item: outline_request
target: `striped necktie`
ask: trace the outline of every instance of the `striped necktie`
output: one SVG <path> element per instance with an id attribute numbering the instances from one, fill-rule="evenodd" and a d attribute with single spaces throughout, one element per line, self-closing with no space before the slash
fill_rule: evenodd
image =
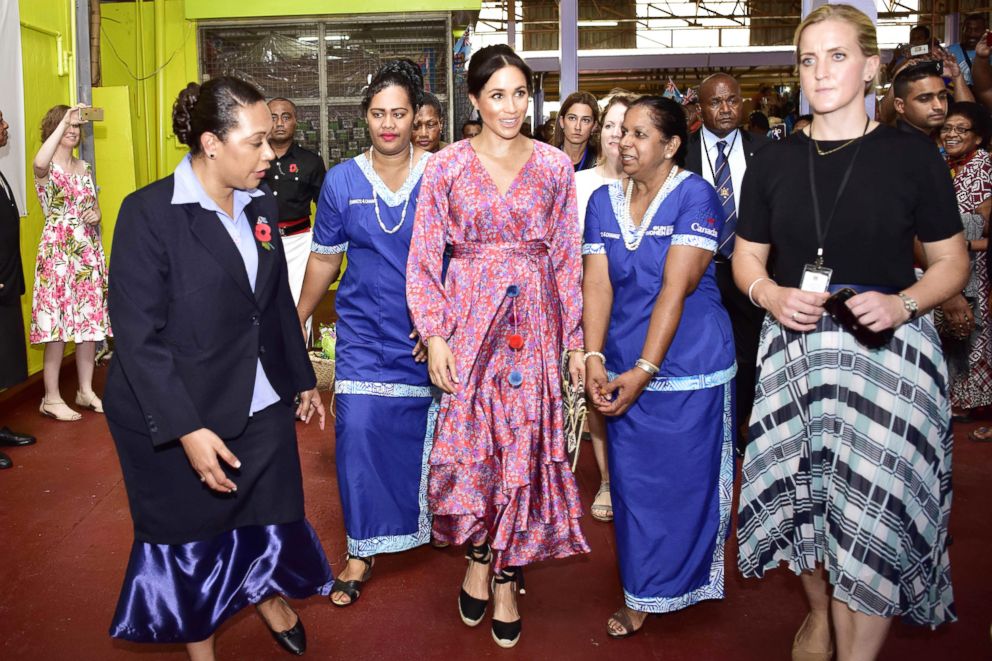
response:
<path id="1" fill-rule="evenodd" d="M 718 253 L 729 260 L 733 252 L 737 219 L 737 212 L 735 204 L 734 189 L 728 157 L 725 151 L 727 145 L 726 141 L 721 140 L 716 143 L 718 150 L 714 179 L 715 187 L 722 204 L 725 218 L 725 222 L 719 240 Z"/>

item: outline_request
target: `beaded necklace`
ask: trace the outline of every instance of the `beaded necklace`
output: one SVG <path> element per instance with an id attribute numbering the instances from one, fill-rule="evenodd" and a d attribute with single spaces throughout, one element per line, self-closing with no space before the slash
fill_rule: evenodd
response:
<path id="1" fill-rule="evenodd" d="M 373 185 L 373 196 L 375 215 L 381 229 L 387 234 L 395 234 L 404 224 L 408 206 L 410 199 L 410 193 L 407 192 L 402 211 L 400 221 L 391 229 L 387 228 L 381 218 L 378 202 L 378 196 Z M 408 177 L 412 169 L 412 164 L 414 149 L 411 142 L 409 150 Z M 374 173 L 375 172 L 373 159 L 374 147 L 370 147 L 369 154 L 369 163 Z"/>
<path id="2" fill-rule="evenodd" d="M 654 216 L 661 204 L 678 183 L 674 180 L 680 169 L 674 164 L 668 176 L 646 210 L 639 225 L 635 227 L 631 215 L 631 205 L 633 189 L 633 179 L 628 179 L 624 200 L 621 210 L 621 216 L 619 223 L 625 246 L 630 251 L 636 251 L 640 245 L 649 227 Z"/>

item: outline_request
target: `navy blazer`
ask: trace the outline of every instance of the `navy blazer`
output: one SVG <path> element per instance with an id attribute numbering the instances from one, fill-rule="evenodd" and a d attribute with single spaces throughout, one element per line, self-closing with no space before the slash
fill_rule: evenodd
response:
<path id="1" fill-rule="evenodd" d="M 248 221 L 253 227 L 260 216 L 269 220 L 272 251 L 255 241 L 259 256 L 255 292 L 251 290 L 243 260 L 217 215 L 195 203 L 172 205 L 174 181 L 172 175 L 130 194 L 122 204 L 116 226 L 109 270 L 109 311 L 116 345 L 104 392 L 106 416 L 116 424 L 147 435 L 157 447 L 205 426 L 223 438 L 237 437 L 247 426 L 258 358 L 274 390 L 284 402 L 291 403 L 297 393 L 315 387 L 315 376 L 309 361 L 288 282 L 286 260 L 276 226 L 278 212 L 275 199 L 267 189 L 244 208 Z"/>

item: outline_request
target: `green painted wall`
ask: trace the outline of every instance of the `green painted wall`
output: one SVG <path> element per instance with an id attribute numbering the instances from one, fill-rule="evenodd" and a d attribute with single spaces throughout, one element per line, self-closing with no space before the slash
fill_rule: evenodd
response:
<path id="1" fill-rule="evenodd" d="M 28 217 L 22 219 L 21 232 L 21 249 L 27 293 L 22 299 L 25 323 L 25 338 L 28 334 L 37 248 L 45 220 L 38 198 L 34 191 L 31 161 L 41 145 L 40 122 L 47 110 L 57 104 L 72 104 L 75 100 L 75 62 L 72 55 L 75 51 L 71 0 L 19 0 L 21 26 L 22 68 L 25 88 L 24 101 L 24 114 L 26 126 L 22 127 L 25 140 L 27 196 Z M 28 367 L 30 374 L 41 370 L 43 359 L 43 346 L 28 346 Z M 42 32 L 35 28 L 60 33 L 62 37 L 65 75 L 58 76 L 56 37 Z M 22 134 L 19 130 L 12 133 L 12 137 Z"/>
<path id="2" fill-rule="evenodd" d="M 479 11 L 482 0 L 417 0 L 405 3 L 394 0 L 363 0 L 360 4 L 350 0 L 281 0 L 277 2 L 270 0 L 185 0 L 186 15 L 187 19 L 216 19 L 242 17 L 295 16 L 360 13 L 384 13 L 471 10 Z"/>

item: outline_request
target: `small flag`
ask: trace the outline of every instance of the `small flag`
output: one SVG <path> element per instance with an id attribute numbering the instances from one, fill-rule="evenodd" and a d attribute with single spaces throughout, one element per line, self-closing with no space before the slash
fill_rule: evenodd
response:
<path id="1" fill-rule="evenodd" d="M 663 92 L 663 97 L 669 98 L 682 104 L 683 96 L 670 76 Z"/>

